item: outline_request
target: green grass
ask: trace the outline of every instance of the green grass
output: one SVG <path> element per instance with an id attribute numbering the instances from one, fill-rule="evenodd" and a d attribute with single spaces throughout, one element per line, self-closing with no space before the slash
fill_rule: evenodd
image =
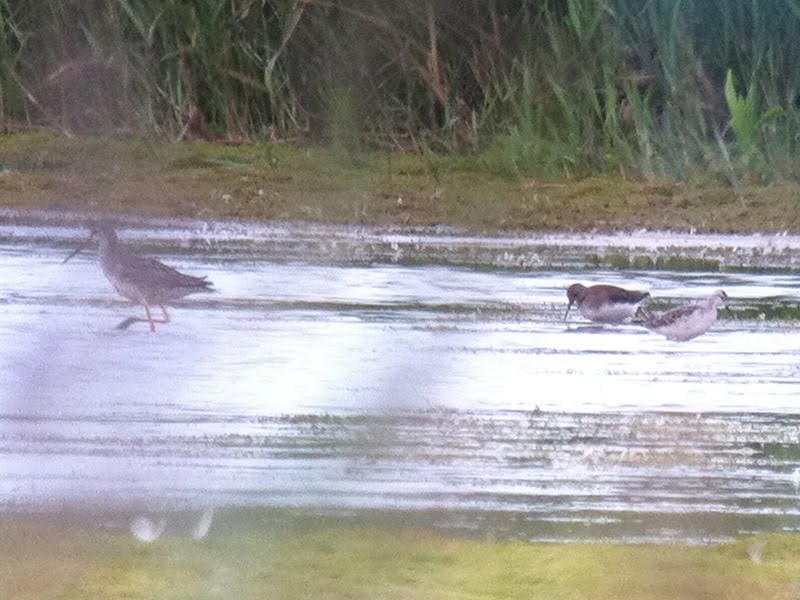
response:
<path id="1" fill-rule="evenodd" d="M 17 519 L 0 523 L 0 596 L 17 600 L 57 598 L 65 600 L 124 599 L 158 600 L 227 598 L 240 600 L 268 598 L 383 599 L 566 599 L 582 598 L 599 600 L 629 598 L 640 600 L 788 599 L 798 597 L 800 576 L 800 537 L 793 535 L 767 535 L 717 546 L 586 544 L 536 544 L 508 541 L 483 541 L 450 537 L 431 530 L 342 524 L 333 519 L 308 518 L 283 527 L 268 519 L 255 522 L 246 532 L 215 531 L 203 541 L 167 537 L 147 546 L 126 533 L 96 533 L 43 520 Z M 752 561 L 747 550 L 764 543 L 762 563 Z"/>

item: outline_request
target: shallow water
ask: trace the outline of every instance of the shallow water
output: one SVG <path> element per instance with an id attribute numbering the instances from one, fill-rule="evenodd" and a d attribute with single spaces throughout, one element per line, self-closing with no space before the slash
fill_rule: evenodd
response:
<path id="1" fill-rule="evenodd" d="M 797 324 L 735 319 L 718 322 L 709 333 L 686 344 L 669 342 L 635 324 L 595 328 L 574 312 L 564 323 L 565 286 L 576 281 L 615 283 L 648 290 L 659 300 L 682 301 L 725 288 L 735 309 L 763 300 L 775 304 L 800 302 L 800 277 L 790 270 L 717 272 L 588 269 L 575 255 L 562 262 L 556 249 L 536 268 L 499 268 L 503 256 L 471 260 L 481 242 L 450 247 L 451 262 L 430 258 L 430 245 L 447 248 L 447 236 L 420 246 L 419 237 L 390 234 L 402 256 L 376 252 L 373 237 L 348 234 L 334 244 L 325 228 L 290 237 L 269 229 L 252 245 L 236 230 L 143 229 L 123 231 L 122 237 L 186 272 L 208 275 L 219 291 L 186 299 L 171 311 L 173 321 L 152 335 L 142 322 L 120 332 L 114 325 L 143 311 L 119 299 L 101 273 L 92 248 L 62 266 L 64 257 L 86 233 L 74 227 L 4 225 L 0 231 L 0 389 L 0 509 L 8 511 L 97 510 L 129 512 L 180 511 L 205 506 L 301 507 L 349 515 L 377 511 L 457 531 L 530 539 L 715 540 L 750 531 L 796 531 L 800 526 L 800 338 Z M 516 257 L 513 239 L 494 238 L 486 247 Z"/>

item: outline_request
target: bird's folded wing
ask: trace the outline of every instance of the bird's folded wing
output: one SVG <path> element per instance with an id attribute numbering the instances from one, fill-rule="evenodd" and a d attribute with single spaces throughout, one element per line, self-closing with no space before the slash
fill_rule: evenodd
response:
<path id="1" fill-rule="evenodd" d="M 205 278 L 191 276 L 182 273 L 154 259 L 134 254 L 127 254 L 119 259 L 119 276 L 141 281 L 148 287 L 158 289 L 189 287 L 195 287 L 207 285 Z"/>
<path id="2" fill-rule="evenodd" d="M 671 325 L 691 315 L 702 307 L 693 305 L 684 306 L 678 307 L 661 314 L 652 316 L 646 324 L 651 327 L 663 327 Z"/>

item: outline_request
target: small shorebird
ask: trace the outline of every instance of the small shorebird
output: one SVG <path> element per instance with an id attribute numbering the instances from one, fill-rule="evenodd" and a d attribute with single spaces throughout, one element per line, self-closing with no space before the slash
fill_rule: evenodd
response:
<path id="1" fill-rule="evenodd" d="M 121 245 L 113 228 L 108 223 L 102 223 L 92 229 L 90 237 L 63 261 L 65 263 L 77 254 L 94 238 L 98 238 L 100 263 L 104 274 L 119 294 L 145 308 L 146 319 L 130 317 L 119 324 L 118 328 L 123 329 L 138 321 L 148 321 L 151 332 L 155 332 L 155 323 L 170 323 L 170 318 L 165 305 L 170 302 L 196 292 L 213 291 L 211 282 L 205 277 L 196 277 L 184 274 L 154 259 L 137 254 Z M 149 308 L 154 304 L 161 308 L 163 319 L 154 319 Z"/>
<path id="2" fill-rule="evenodd" d="M 705 333 L 717 319 L 719 309 L 728 307 L 727 303 L 728 297 L 724 291 L 720 290 L 715 292 L 705 300 L 695 304 L 677 307 L 661 314 L 654 315 L 641 311 L 644 317 L 644 324 L 648 329 L 663 335 L 669 340 L 678 341 L 687 341 Z"/>
<path id="3" fill-rule="evenodd" d="M 577 283 L 570 286 L 567 290 L 568 306 L 564 317 L 565 321 L 574 302 L 585 318 L 598 323 L 620 323 L 634 316 L 639 306 L 650 298 L 649 292 L 633 291 L 609 285 L 596 285 L 588 287 Z"/>

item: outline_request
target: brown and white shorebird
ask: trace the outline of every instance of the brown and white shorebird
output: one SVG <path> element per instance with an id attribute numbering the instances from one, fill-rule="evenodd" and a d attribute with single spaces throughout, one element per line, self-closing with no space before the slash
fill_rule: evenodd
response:
<path id="1" fill-rule="evenodd" d="M 718 290 L 704 300 L 698 303 L 678 307 L 660 314 L 650 314 L 645 311 L 641 311 L 644 321 L 644 325 L 650 330 L 665 336 L 668 340 L 679 341 L 687 341 L 699 336 L 706 332 L 717 321 L 719 309 L 724 308 L 728 309 L 728 296 L 724 291 Z"/>
<path id="2" fill-rule="evenodd" d="M 568 306 L 564 317 L 566 321 L 570 309 L 574 303 L 582 315 L 591 321 L 599 323 L 620 323 L 634 316 L 638 308 L 650 298 L 649 292 L 628 290 L 610 285 L 595 285 L 588 287 L 578 283 L 569 286 L 567 290 Z"/>
<path id="3" fill-rule="evenodd" d="M 125 328 L 134 322 L 145 321 L 149 323 L 151 332 L 155 332 L 155 323 L 169 323 L 170 319 L 166 305 L 189 294 L 200 292 L 213 291 L 212 284 L 206 277 L 196 277 L 182 273 L 154 259 L 137 254 L 120 243 L 113 227 L 107 223 L 101 223 L 92 229 L 90 237 L 63 261 L 65 263 L 77 254 L 94 238 L 99 239 L 99 257 L 101 267 L 106 277 L 120 295 L 145 307 L 146 319 L 131 317 L 120 323 L 118 328 Z M 155 305 L 159 306 L 164 316 L 160 319 L 153 318 L 150 307 Z"/>

